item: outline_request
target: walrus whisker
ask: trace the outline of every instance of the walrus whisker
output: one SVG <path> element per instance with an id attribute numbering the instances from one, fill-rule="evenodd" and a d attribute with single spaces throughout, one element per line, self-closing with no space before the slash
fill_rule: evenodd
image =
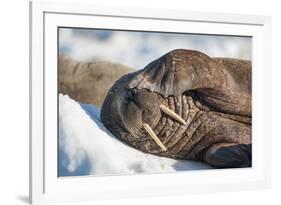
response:
<path id="1" fill-rule="evenodd" d="M 184 125 L 186 125 L 186 122 L 177 114 L 173 111 L 167 107 L 161 104 L 160 107 L 161 110 L 168 115 Z"/>
<path id="2" fill-rule="evenodd" d="M 147 123 L 143 123 L 143 126 L 145 130 L 146 130 L 149 135 L 156 143 L 163 151 L 167 151 L 167 150 L 166 148 L 160 140 L 156 135 L 152 129 Z"/>

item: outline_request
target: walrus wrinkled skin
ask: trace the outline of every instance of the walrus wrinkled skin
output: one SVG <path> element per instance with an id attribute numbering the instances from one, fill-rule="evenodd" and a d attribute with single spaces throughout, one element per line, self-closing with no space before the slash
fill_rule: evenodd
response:
<path id="1" fill-rule="evenodd" d="M 122 76 L 110 89 L 103 103 L 101 111 L 101 119 L 107 129 L 120 140 L 129 145 L 144 152 L 177 159 L 199 160 L 218 168 L 250 167 L 252 155 L 251 146 L 251 61 L 225 58 L 212 58 L 198 51 L 178 49 L 170 52 L 149 64 L 144 69 Z"/>

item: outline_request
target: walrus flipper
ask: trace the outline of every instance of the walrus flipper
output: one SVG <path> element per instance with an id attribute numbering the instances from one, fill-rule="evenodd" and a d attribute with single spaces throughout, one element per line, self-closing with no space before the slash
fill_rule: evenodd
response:
<path id="1" fill-rule="evenodd" d="M 245 144 L 223 143 L 219 143 L 211 146 L 206 152 L 203 157 L 205 162 L 215 167 L 222 168 L 236 168 L 251 167 L 252 163 L 251 164 L 252 158 L 252 148 L 252 144 Z"/>
<path id="2" fill-rule="evenodd" d="M 230 114 L 248 117 L 251 117 L 251 96 L 247 93 L 227 88 L 225 89 L 203 88 L 201 89 L 197 89 L 196 92 L 197 97 L 199 98 L 201 102 L 205 104 L 209 107 L 212 108 L 217 111 L 225 113 Z"/>

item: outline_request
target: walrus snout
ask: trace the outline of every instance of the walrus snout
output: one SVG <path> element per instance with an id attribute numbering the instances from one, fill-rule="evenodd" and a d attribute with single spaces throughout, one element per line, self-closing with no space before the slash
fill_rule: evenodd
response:
<path id="1" fill-rule="evenodd" d="M 161 100 L 156 93 L 151 92 L 144 89 L 139 90 L 135 88 L 131 89 L 126 89 L 124 96 L 120 101 L 119 108 L 119 114 L 123 124 L 127 131 L 132 134 L 135 138 L 139 139 L 141 138 L 145 138 L 146 134 L 143 128 L 143 122 L 149 125 L 154 128 L 159 121 L 161 116 L 161 112 L 159 106 Z"/>
<path id="2" fill-rule="evenodd" d="M 184 125 L 186 125 L 185 120 L 180 116 L 170 109 L 162 95 L 158 93 L 149 91 L 146 89 L 139 89 L 133 88 L 126 91 L 123 107 L 120 113 L 124 125 L 131 134 L 139 141 L 144 141 L 148 140 L 152 138 L 156 143 L 163 151 L 167 150 L 166 148 L 158 137 L 153 130 L 156 126 L 161 118 L 162 115 L 164 114 Z"/>

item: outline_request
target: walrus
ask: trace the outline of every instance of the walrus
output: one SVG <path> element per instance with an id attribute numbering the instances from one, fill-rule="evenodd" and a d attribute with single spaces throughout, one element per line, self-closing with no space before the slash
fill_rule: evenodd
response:
<path id="1" fill-rule="evenodd" d="M 226 58 L 212 58 L 201 52 L 192 50 L 178 49 L 170 52 L 150 63 L 141 70 L 125 75 L 115 82 L 108 92 L 101 109 L 101 120 L 107 129 L 115 136 L 123 142 L 135 148 L 144 152 L 171 158 L 202 161 L 216 168 L 230 168 L 251 167 L 252 162 L 251 137 L 251 61 Z"/>
<path id="2" fill-rule="evenodd" d="M 121 64 L 104 61 L 81 62 L 63 54 L 59 54 L 58 62 L 58 89 L 59 93 L 67 94 L 73 99 L 82 103 L 94 104 L 99 107 L 101 106 L 108 91 L 115 81 L 125 74 L 133 71 L 133 69 L 127 66 Z"/>

